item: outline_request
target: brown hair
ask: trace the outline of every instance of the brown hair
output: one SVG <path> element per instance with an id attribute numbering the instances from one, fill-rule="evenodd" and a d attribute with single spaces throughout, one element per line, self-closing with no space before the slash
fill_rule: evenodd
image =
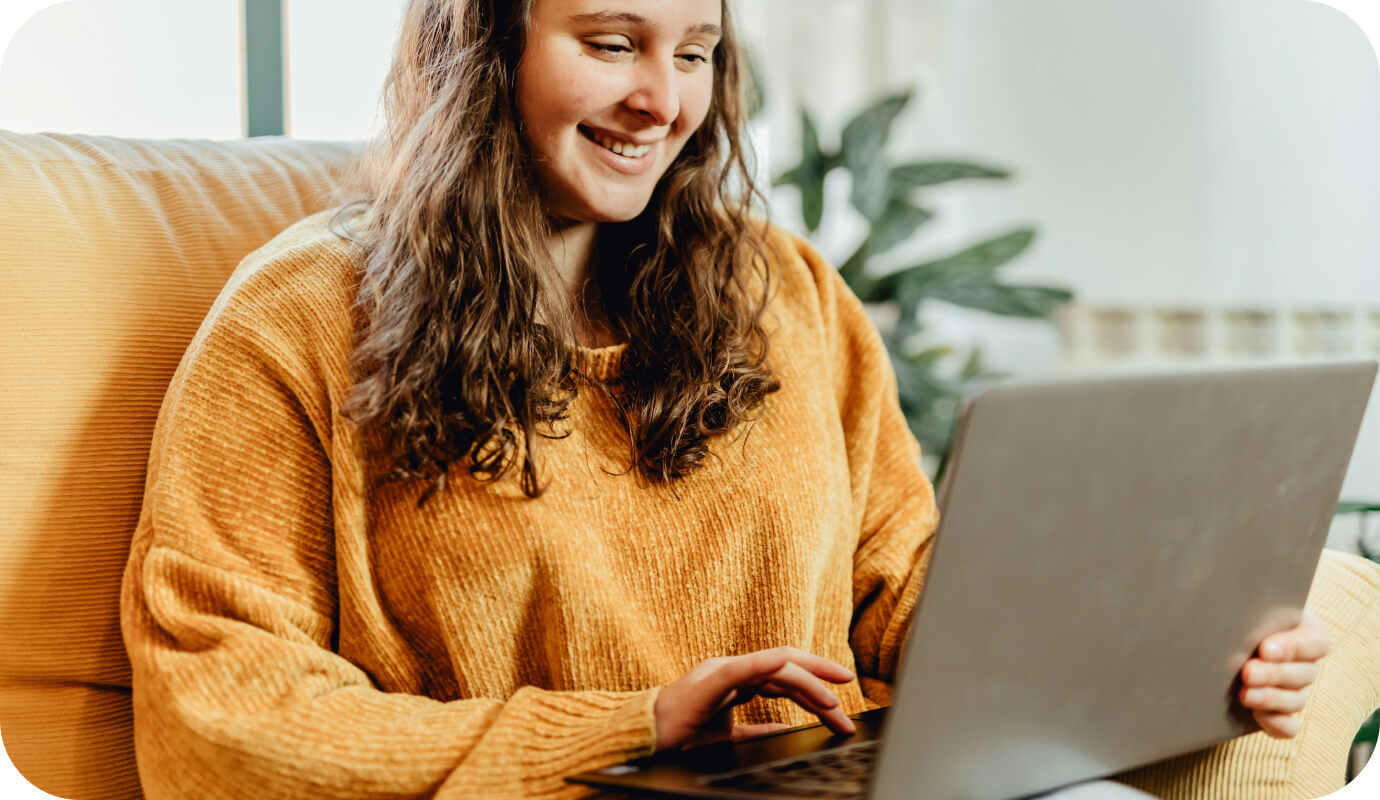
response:
<path id="1" fill-rule="evenodd" d="M 444 486 L 451 463 L 463 463 L 476 480 L 496 480 L 518 465 L 525 494 L 540 495 L 535 446 L 539 437 L 551 437 L 584 382 L 614 397 L 629 435 L 630 469 L 651 481 L 670 481 L 699 466 L 708 451 L 708 440 L 737 426 L 779 384 L 766 364 L 767 338 L 760 320 L 768 289 L 763 256 L 765 231 L 749 217 L 757 192 L 743 145 L 745 72 L 724 1 L 722 41 L 713 54 L 714 90 L 708 116 L 660 181 L 646 210 L 629 222 L 600 225 L 592 281 L 611 324 L 628 338 L 618 392 L 582 378 L 572 361 L 576 310 L 566 307 L 545 242 L 551 232 L 516 111 L 515 80 L 533 0 L 410 0 L 383 98 L 385 129 L 370 147 L 361 171 L 365 199 L 346 207 L 334 224 L 362 211 L 362 229 L 344 233 L 367 251 L 357 300 L 362 326 L 351 363 L 355 384 L 346 410 L 358 424 L 379 426 L 387 477 L 431 482 L 423 497 Z"/>

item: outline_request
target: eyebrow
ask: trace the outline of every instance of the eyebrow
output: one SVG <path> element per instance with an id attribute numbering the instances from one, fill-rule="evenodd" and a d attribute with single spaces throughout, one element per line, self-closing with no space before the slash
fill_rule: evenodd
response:
<path id="1" fill-rule="evenodd" d="M 641 26 L 653 30 L 658 27 L 655 23 L 643 16 L 630 12 L 600 11 L 573 15 L 569 18 L 574 22 L 592 24 L 600 24 L 623 23 Z M 687 29 L 686 35 L 701 34 L 718 38 L 722 38 L 723 32 L 720 26 L 710 23 L 701 23 Z"/>

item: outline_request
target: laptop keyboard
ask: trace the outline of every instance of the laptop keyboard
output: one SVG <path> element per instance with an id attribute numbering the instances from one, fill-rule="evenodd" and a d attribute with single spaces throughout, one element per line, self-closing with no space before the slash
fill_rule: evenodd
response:
<path id="1" fill-rule="evenodd" d="M 710 787 L 735 790 L 826 798 L 862 798 L 865 794 L 880 740 L 871 740 L 790 759 L 758 765 L 749 769 L 710 775 L 698 780 Z"/>

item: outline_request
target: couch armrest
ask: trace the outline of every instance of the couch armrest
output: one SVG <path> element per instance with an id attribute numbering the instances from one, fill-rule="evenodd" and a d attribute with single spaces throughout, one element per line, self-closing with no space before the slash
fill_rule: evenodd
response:
<path id="1" fill-rule="evenodd" d="M 1293 740 L 1275 740 L 1262 733 L 1249 734 L 1211 748 L 1122 773 L 1116 779 L 1166 800 L 1308 800 L 1329 794 L 1344 786 L 1348 749 L 1362 723 L 1380 706 L 1380 566 L 1361 558 L 1334 551 L 1324 551 L 1306 604 L 1328 625 L 1333 647 L 1323 664 L 1304 713 L 1302 732 Z"/>

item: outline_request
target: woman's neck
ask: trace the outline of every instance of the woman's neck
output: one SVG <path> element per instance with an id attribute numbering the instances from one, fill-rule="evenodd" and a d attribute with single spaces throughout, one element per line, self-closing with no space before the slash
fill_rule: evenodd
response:
<path id="1" fill-rule="evenodd" d="M 564 303 L 574 314 L 577 343 L 586 347 L 599 347 L 617 344 L 622 340 L 607 320 L 591 279 L 593 270 L 591 260 L 598 228 L 598 223 L 566 223 L 563 227 L 557 224 L 548 243 L 549 253 L 561 279 Z"/>

